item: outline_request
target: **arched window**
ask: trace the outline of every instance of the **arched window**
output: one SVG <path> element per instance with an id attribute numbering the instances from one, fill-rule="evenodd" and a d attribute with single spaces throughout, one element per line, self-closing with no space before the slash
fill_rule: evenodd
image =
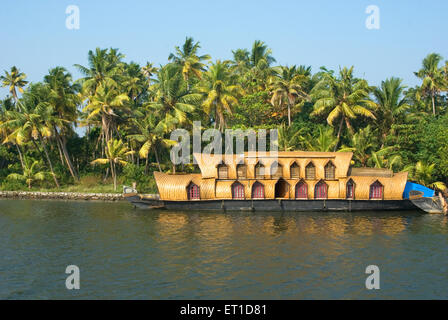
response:
<path id="1" fill-rule="evenodd" d="M 264 189 L 264 185 L 258 182 L 255 182 L 252 187 L 252 199 L 264 199 L 265 197 Z"/>
<path id="2" fill-rule="evenodd" d="M 300 169 L 299 165 L 295 162 L 291 165 L 290 170 L 290 175 L 291 179 L 296 179 L 300 178 Z"/>
<path id="3" fill-rule="evenodd" d="M 241 183 L 237 182 L 236 181 L 233 185 L 232 183 L 232 198 L 235 199 L 245 199 L 245 196 L 244 187 Z"/>
<path id="4" fill-rule="evenodd" d="M 283 166 L 277 162 L 274 162 L 271 166 L 271 178 L 274 179 L 281 178 L 282 176 L 283 170 Z"/>
<path id="5" fill-rule="evenodd" d="M 306 183 L 302 181 L 298 183 L 295 188 L 295 198 L 298 199 L 308 199 L 308 187 Z"/>
<path id="6" fill-rule="evenodd" d="M 352 179 L 351 179 L 347 182 L 346 189 L 346 198 L 349 199 L 354 199 L 355 197 L 354 193 L 355 185 Z"/>
<path id="7" fill-rule="evenodd" d="M 315 187 L 315 199 L 327 199 L 328 197 L 328 188 L 327 184 L 323 181 L 321 181 L 317 183 Z"/>
<path id="8" fill-rule="evenodd" d="M 262 163 L 258 163 L 255 167 L 255 177 L 258 179 L 264 179 L 265 177 L 265 168 L 263 164 Z"/>
<path id="9" fill-rule="evenodd" d="M 313 163 L 309 163 L 306 167 L 305 174 L 307 180 L 315 180 L 316 178 L 316 169 Z"/>
<path id="10" fill-rule="evenodd" d="M 218 165 L 218 179 L 228 179 L 228 169 L 227 165 L 223 164 L 219 164 L 221 165 Z"/>
<path id="11" fill-rule="evenodd" d="M 237 178 L 240 179 L 246 179 L 247 177 L 247 166 L 244 164 L 241 164 L 237 165 Z"/>
<path id="12" fill-rule="evenodd" d="M 372 200 L 382 200 L 383 198 L 383 185 L 378 181 L 377 181 L 370 186 L 370 191 L 369 198 Z"/>
<path id="13" fill-rule="evenodd" d="M 332 162 L 330 160 L 325 167 L 325 179 L 328 180 L 334 180 L 335 178 L 335 170 L 336 168 Z"/>
<path id="14" fill-rule="evenodd" d="M 188 197 L 189 200 L 200 200 L 200 190 L 199 186 L 198 186 L 192 182 L 188 185 L 187 189 Z"/>

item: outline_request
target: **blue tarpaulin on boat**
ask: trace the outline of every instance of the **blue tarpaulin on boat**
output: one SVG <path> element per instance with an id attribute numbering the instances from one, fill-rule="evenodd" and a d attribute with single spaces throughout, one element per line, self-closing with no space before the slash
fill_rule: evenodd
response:
<path id="1" fill-rule="evenodd" d="M 410 191 L 414 191 L 412 190 L 423 192 L 423 196 L 426 197 L 433 197 L 435 193 L 435 191 L 422 185 L 416 183 L 408 182 L 406 184 L 403 196 L 404 199 L 409 199 L 409 195 Z"/>

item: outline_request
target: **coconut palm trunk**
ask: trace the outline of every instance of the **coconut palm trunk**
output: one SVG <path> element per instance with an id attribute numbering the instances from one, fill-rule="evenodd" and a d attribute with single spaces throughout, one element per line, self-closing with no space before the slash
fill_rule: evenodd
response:
<path id="1" fill-rule="evenodd" d="M 288 127 L 292 126 L 291 125 L 291 105 L 292 104 L 288 103 Z"/>
<path id="2" fill-rule="evenodd" d="M 339 145 L 341 133 L 342 133 L 342 128 L 344 120 L 344 118 L 342 115 L 341 120 L 339 124 L 339 127 L 337 137 L 337 141 L 336 143 L 333 151 L 336 152 L 337 149 Z"/>
<path id="3" fill-rule="evenodd" d="M 56 175 L 55 175 L 51 159 L 50 159 L 46 145 L 42 136 L 39 131 L 39 134 L 38 134 L 40 142 L 44 151 L 45 156 L 47 160 L 48 164 L 50 168 L 51 173 L 53 177 L 53 179 L 58 189 L 59 188 L 60 188 Z"/>
<path id="4" fill-rule="evenodd" d="M 112 159 L 110 162 L 111 174 L 113 179 L 114 187 L 114 191 L 118 190 L 117 189 L 117 178 L 115 164 Z"/>
<path id="5" fill-rule="evenodd" d="M 347 128 L 352 135 L 354 134 L 354 130 L 348 118 L 346 117 L 344 117 L 344 118 L 346 125 Z"/>
<path id="6" fill-rule="evenodd" d="M 146 176 L 147 173 L 148 175 L 148 166 L 149 164 L 148 159 L 148 155 L 145 160 L 145 172 L 144 170 Z"/>
<path id="7" fill-rule="evenodd" d="M 435 93 L 433 90 L 431 94 L 432 100 L 433 116 L 436 116 L 435 101 Z"/>
<path id="8" fill-rule="evenodd" d="M 63 154 L 62 155 L 62 150 L 60 145 L 60 141 L 56 139 L 56 143 L 60 159 L 60 161 L 62 165 L 62 166 L 66 166 L 66 165 Z"/>
<path id="9" fill-rule="evenodd" d="M 223 133 L 225 129 L 226 125 L 225 119 L 223 114 L 221 112 L 219 115 L 219 129 L 221 133 Z"/>
<path id="10" fill-rule="evenodd" d="M 23 159 L 23 155 L 18 144 L 14 143 L 15 147 L 16 146 L 19 156 L 20 161 L 21 163 L 22 169 L 25 169 L 24 161 Z M 13 98 L 15 102 L 15 106 L 18 106 L 18 98 L 15 88 L 12 93 L 13 94 Z"/>
<path id="11" fill-rule="evenodd" d="M 16 146 L 20 161 L 22 168 L 23 169 L 25 169 L 25 167 L 22 153 L 19 145 L 15 143 L 13 144 Z"/>
<path id="12" fill-rule="evenodd" d="M 104 133 L 105 143 L 107 144 L 108 142 L 111 138 L 111 127 L 110 122 L 105 114 L 103 114 L 102 117 L 102 129 Z"/>
<path id="13" fill-rule="evenodd" d="M 163 172 L 162 171 L 160 164 L 158 153 L 157 148 L 153 146 L 153 148 L 156 159 L 157 165 L 158 163 L 159 172 Z"/>
<path id="14" fill-rule="evenodd" d="M 55 131 L 56 139 L 57 139 L 64 158 L 70 173 L 75 180 L 79 180 L 79 178 L 75 168 L 74 167 L 68 152 L 66 144 L 67 143 L 65 137 L 60 135 L 56 129 Z"/>

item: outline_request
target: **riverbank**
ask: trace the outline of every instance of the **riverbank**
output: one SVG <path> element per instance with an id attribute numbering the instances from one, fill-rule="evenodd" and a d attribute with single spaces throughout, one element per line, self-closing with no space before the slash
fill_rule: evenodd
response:
<path id="1" fill-rule="evenodd" d="M 70 192 L 37 192 L 29 191 L 31 192 L 23 191 L 0 191 L 0 199 L 4 198 L 13 199 L 24 199 L 47 200 L 84 200 L 86 201 L 91 200 L 114 201 L 120 201 L 125 200 L 121 193 L 92 193 Z"/>

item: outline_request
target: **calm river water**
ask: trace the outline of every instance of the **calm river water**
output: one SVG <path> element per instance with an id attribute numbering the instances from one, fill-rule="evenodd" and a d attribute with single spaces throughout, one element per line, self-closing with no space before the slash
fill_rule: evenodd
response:
<path id="1" fill-rule="evenodd" d="M 417 212 L 397 213 L 218 213 L 151 211 L 136 210 L 126 203 L 0 200 L 0 299 L 82 299 L 355 299 L 448 298 L 448 217 L 424 215 Z M 68 265 L 76 265 L 80 268 L 81 290 L 67 290 L 65 286 L 65 270 Z M 367 265 L 377 265 L 381 272 L 381 290 L 368 291 L 365 287 Z"/>

